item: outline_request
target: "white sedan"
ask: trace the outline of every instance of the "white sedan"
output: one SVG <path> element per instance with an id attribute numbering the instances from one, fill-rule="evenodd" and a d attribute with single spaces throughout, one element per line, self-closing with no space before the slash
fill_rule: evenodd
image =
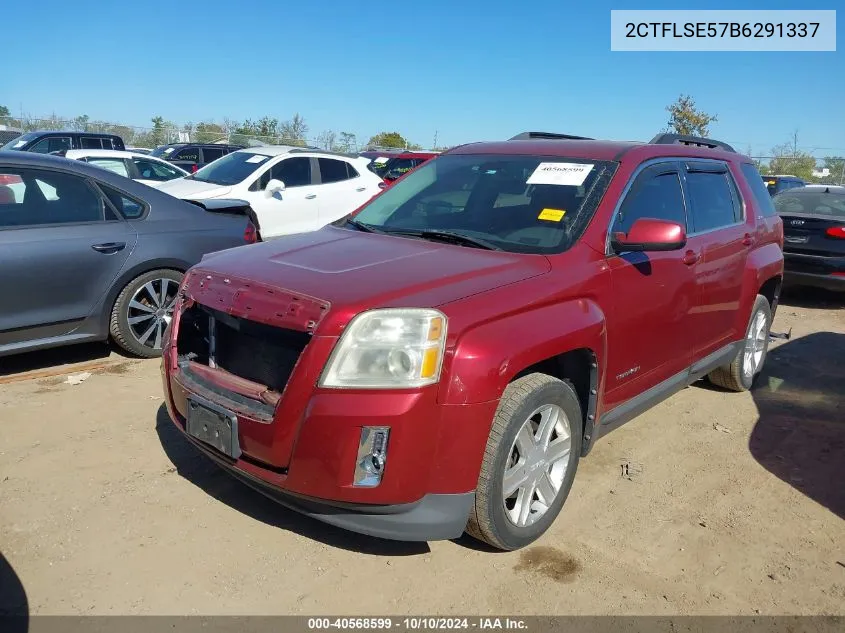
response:
<path id="1" fill-rule="evenodd" d="M 68 159 L 81 160 L 148 185 L 155 185 L 189 175 L 187 171 L 160 159 L 136 152 L 111 150 L 68 150 L 62 154 Z"/>
<path id="2" fill-rule="evenodd" d="M 368 158 L 289 146 L 262 146 L 238 150 L 222 157 L 184 178 L 154 185 L 160 190 L 182 199 L 234 198 L 248 201 L 258 218 L 262 238 L 313 231 L 333 222 L 352 212 L 384 188 L 384 182 L 367 168 Z"/>

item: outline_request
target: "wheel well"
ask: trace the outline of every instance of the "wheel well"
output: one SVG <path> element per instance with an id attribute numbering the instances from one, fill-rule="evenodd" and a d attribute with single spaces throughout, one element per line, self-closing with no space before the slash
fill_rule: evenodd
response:
<path id="1" fill-rule="evenodd" d="M 585 456 L 592 446 L 593 427 L 597 405 L 598 371 L 596 356 L 592 350 L 585 348 L 581 348 L 562 353 L 539 362 L 520 371 L 512 380 L 534 373 L 543 373 L 568 382 L 572 385 L 579 400 L 582 412 L 583 440 L 581 455 Z"/>
<path id="2" fill-rule="evenodd" d="M 164 263 L 149 262 L 149 265 L 136 268 L 130 271 L 128 271 L 117 280 L 110 289 L 107 298 L 103 305 L 104 317 L 107 323 L 111 316 L 111 314 L 118 296 L 123 289 L 133 280 L 140 276 L 155 270 L 171 270 L 178 273 L 183 274 L 187 271 L 187 267 L 176 265 L 170 262 Z"/>
<path id="3" fill-rule="evenodd" d="M 773 316 L 776 310 L 779 299 L 782 283 L 781 277 L 772 277 L 762 284 L 758 292 L 768 300 Z"/>

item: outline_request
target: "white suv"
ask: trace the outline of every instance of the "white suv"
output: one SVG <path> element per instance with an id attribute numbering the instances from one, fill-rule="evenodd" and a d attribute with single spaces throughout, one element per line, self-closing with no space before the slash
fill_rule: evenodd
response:
<path id="1" fill-rule="evenodd" d="M 160 190 L 182 199 L 233 198 L 248 201 L 258 217 L 261 237 L 265 239 L 282 235 L 313 231 L 333 222 L 355 210 L 384 188 L 384 182 L 367 168 L 370 159 L 356 156 L 288 146 L 263 146 L 240 150 L 226 155 L 186 177 L 155 185 Z"/>

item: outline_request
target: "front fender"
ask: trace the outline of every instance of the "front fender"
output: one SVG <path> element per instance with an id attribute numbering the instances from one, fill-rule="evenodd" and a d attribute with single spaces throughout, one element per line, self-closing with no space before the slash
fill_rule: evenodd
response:
<path id="1" fill-rule="evenodd" d="M 588 299 L 574 299 L 540 307 L 479 325 L 463 333 L 458 339 L 444 366 L 440 399 L 445 404 L 468 404 L 485 402 L 499 399 L 506 387 L 519 372 L 537 363 L 568 351 L 586 348 L 594 353 L 599 368 L 603 368 L 606 351 L 606 328 L 605 315 L 596 303 Z M 599 393 L 604 380 L 600 369 Z"/>

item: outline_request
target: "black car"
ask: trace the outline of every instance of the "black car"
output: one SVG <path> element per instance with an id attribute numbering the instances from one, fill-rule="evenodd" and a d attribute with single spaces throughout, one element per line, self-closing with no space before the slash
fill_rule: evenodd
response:
<path id="1" fill-rule="evenodd" d="M 802 179 L 792 175 L 762 175 L 762 178 L 768 189 L 770 196 L 774 196 L 783 191 L 805 186 L 808 183 Z"/>
<path id="2" fill-rule="evenodd" d="M 774 196 L 773 203 L 784 224 L 785 282 L 794 285 L 814 286 L 828 289 L 845 291 L 845 186 L 809 185 L 804 187 L 788 190 Z"/>
<path id="3" fill-rule="evenodd" d="M 0 312 L 0 356 L 61 345 L 111 339 L 124 349 L 141 357 L 160 356 L 164 331 L 169 321 L 183 273 L 206 254 L 260 241 L 255 214 L 246 201 L 217 199 L 194 202 L 181 200 L 143 184 L 82 161 L 28 152 L 0 152 L 0 292 L 3 308 Z"/>
<path id="4" fill-rule="evenodd" d="M 203 167 L 207 164 L 227 154 L 244 148 L 245 146 L 224 144 L 175 143 L 156 147 L 150 155 L 166 160 L 192 173 Z"/>
<path id="5" fill-rule="evenodd" d="M 2 146 L 0 150 L 12 150 L 33 152 L 47 154 L 74 149 L 101 149 L 125 151 L 125 144 L 121 137 L 113 134 L 89 132 L 63 131 L 33 131 L 21 135 Z"/>

